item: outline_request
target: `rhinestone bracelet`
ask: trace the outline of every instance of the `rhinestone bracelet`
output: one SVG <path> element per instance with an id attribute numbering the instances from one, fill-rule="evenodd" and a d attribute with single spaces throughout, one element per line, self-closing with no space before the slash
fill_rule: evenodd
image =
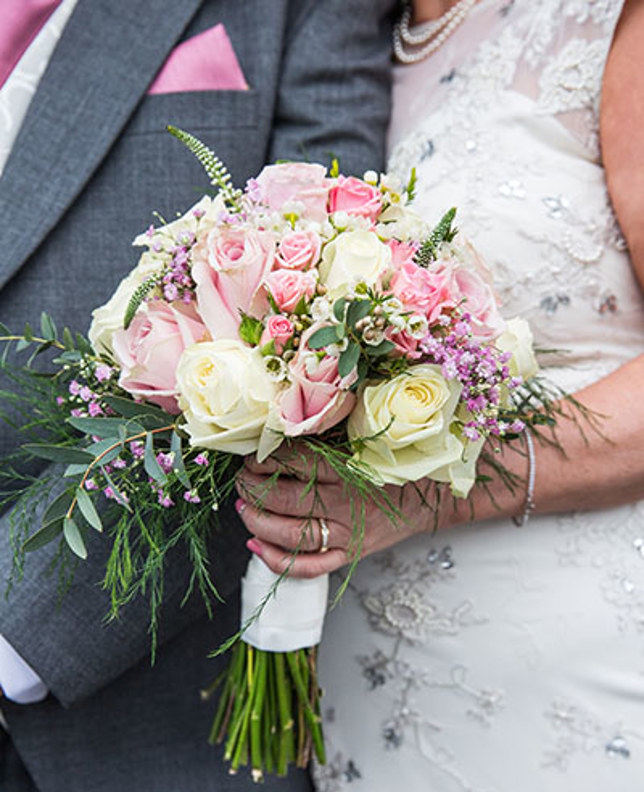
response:
<path id="1" fill-rule="evenodd" d="M 535 509 L 534 494 L 534 490 L 536 471 L 536 462 L 533 438 L 530 430 L 526 428 L 525 433 L 527 448 L 528 468 L 526 494 L 524 504 L 523 511 L 520 515 L 512 517 L 514 524 L 519 527 L 523 526 L 528 522 L 531 512 Z"/>

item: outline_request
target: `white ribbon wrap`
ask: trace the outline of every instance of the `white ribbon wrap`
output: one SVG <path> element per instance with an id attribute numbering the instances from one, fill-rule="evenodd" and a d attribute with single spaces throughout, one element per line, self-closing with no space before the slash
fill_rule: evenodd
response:
<path id="1" fill-rule="evenodd" d="M 293 651 L 318 645 L 321 639 L 324 618 L 327 606 L 329 581 L 327 574 L 313 579 L 294 579 L 286 576 L 278 585 L 274 595 L 266 603 L 260 615 L 243 634 L 243 640 L 258 649 L 276 652 Z M 250 561 L 245 576 L 242 581 L 242 626 L 250 619 L 276 582 L 278 576 L 269 569 L 259 557 L 253 556 Z"/>

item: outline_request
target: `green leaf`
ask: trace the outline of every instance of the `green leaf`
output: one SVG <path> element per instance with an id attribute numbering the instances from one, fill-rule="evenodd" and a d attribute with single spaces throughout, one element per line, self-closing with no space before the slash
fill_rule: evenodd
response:
<path id="1" fill-rule="evenodd" d="M 44 311 L 41 315 L 41 329 L 42 335 L 45 340 L 52 341 L 56 340 L 57 336 L 57 332 L 55 324 L 52 318 Z"/>
<path id="2" fill-rule="evenodd" d="M 259 345 L 263 329 L 263 325 L 261 321 L 242 312 L 242 319 L 239 328 L 239 335 L 242 341 L 252 346 L 255 346 Z"/>
<path id="3" fill-rule="evenodd" d="M 18 341 L 16 347 L 16 352 L 20 352 L 26 349 L 30 346 L 31 343 L 32 342 L 23 338 Z"/>
<path id="4" fill-rule="evenodd" d="M 355 324 L 361 319 L 367 316 L 371 311 L 372 303 L 368 300 L 359 300 L 351 302 L 347 312 L 347 324 L 353 329 L 355 328 Z"/>
<path id="5" fill-rule="evenodd" d="M 352 341 L 341 354 L 338 361 L 338 373 L 341 378 L 348 376 L 356 366 L 360 357 L 360 346 L 356 343 Z"/>
<path id="6" fill-rule="evenodd" d="M 71 464 L 92 463 L 93 457 L 86 451 L 76 447 L 61 446 L 44 444 L 26 444 L 21 447 L 26 451 L 34 456 L 50 461 Z"/>
<path id="7" fill-rule="evenodd" d="M 344 322 L 345 314 L 345 307 L 347 302 L 346 298 L 340 298 L 333 304 L 333 313 L 338 322 Z"/>
<path id="8" fill-rule="evenodd" d="M 75 345 L 73 336 L 69 328 L 65 327 L 63 330 L 63 341 L 64 345 L 67 350 L 71 351 L 75 350 Z"/>
<path id="9" fill-rule="evenodd" d="M 298 316 L 304 315 L 307 311 L 307 302 L 308 304 L 307 298 L 303 295 L 297 303 L 293 309 L 292 313 Z"/>
<path id="10" fill-rule="evenodd" d="M 63 530 L 65 539 L 68 545 L 75 555 L 84 560 L 87 558 L 87 550 L 81 533 L 75 521 L 71 518 L 65 518 L 63 525 Z"/>
<path id="11" fill-rule="evenodd" d="M 110 438 L 92 444 L 87 450 L 92 454 L 95 459 L 101 456 L 100 464 L 103 465 L 107 464 L 119 456 L 123 448 L 122 444 Z"/>
<path id="12" fill-rule="evenodd" d="M 152 434 L 149 433 L 146 435 L 144 461 L 144 467 L 149 476 L 159 484 L 164 485 L 167 483 L 167 477 L 163 470 L 157 461 L 155 455 Z"/>
<path id="13" fill-rule="evenodd" d="M 365 346 L 365 352 L 371 357 L 379 357 L 387 354 L 395 348 L 395 344 L 388 340 L 384 340 L 376 346 Z"/>
<path id="14" fill-rule="evenodd" d="M 132 419 L 99 417 L 93 418 L 72 417 L 66 420 L 70 425 L 82 432 L 88 435 L 94 435 L 103 439 L 112 438 L 119 439 L 119 431 L 121 426 L 125 426 L 126 432 L 130 435 L 142 434 L 146 431 L 143 426 Z"/>
<path id="15" fill-rule="evenodd" d="M 66 490 L 57 497 L 49 504 L 42 517 L 42 528 L 50 524 L 60 521 L 66 516 L 73 501 L 73 490 Z"/>
<path id="16" fill-rule="evenodd" d="M 174 455 L 173 468 L 179 480 L 187 489 L 191 489 L 192 486 L 184 465 L 182 451 L 182 442 L 180 436 L 173 430 L 171 442 L 171 451 Z"/>
<path id="17" fill-rule="evenodd" d="M 59 518 L 57 521 L 49 523 L 41 528 L 29 537 L 24 543 L 22 549 L 26 552 L 31 552 L 40 549 L 54 540 L 60 535 L 63 530 L 63 519 Z"/>
<path id="18" fill-rule="evenodd" d="M 327 326 L 319 329 L 310 336 L 308 340 L 308 345 L 311 350 L 320 349 L 329 345 L 337 343 L 338 339 L 337 330 L 335 329 L 339 326 Z"/>
<path id="19" fill-rule="evenodd" d="M 363 382 L 367 375 L 369 367 L 368 361 L 364 358 L 360 358 L 357 365 L 357 380 L 352 389 L 357 389 L 362 382 Z"/>
<path id="20" fill-rule="evenodd" d="M 3 336 L 9 336 L 13 335 L 9 328 L 4 324 L 5 323 L 0 322 L 0 335 Z"/>
<path id="21" fill-rule="evenodd" d="M 93 503 L 91 498 L 85 490 L 80 486 L 76 491 L 76 495 L 77 503 L 81 512 L 91 527 L 100 532 L 103 530 L 102 522 L 98 513 Z"/>
<path id="22" fill-rule="evenodd" d="M 170 415 L 159 408 L 151 405 L 138 402 L 125 398 L 113 396 L 103 398 L 103 402 L 117 413 L 122 416 L 129 419 L 135 419 L 141 423 L 146 429 L 159 428 L 173 424 L 176 419 L 176 417 Z"/>
<path id="23" fill-rule="evenodd" d="M 65 477 L 76 477 L 84 474 L 87 469 L 87 465 L 83 464 L 71 464 L 67 466 L 67 467 L 63 475 Z"/>
<path id="24" fill-rule="evenodd" d="M 34 340 L 34 334 L 32 329 L 28 322 L 25 326 L 23 333 L 24 339 L 28 342 L 30 342 Z"/>
<path id="25" fill-rule="evenodd" d="M 114 494 L 116 502 L 125 508 L 128 512 L 132 513 L 132 509 L 127 501 L 125 497 L 118 488 L 104 467 L 102 467 L 101 472 L 105 480 L 108 485 L 112 490 Z"/>

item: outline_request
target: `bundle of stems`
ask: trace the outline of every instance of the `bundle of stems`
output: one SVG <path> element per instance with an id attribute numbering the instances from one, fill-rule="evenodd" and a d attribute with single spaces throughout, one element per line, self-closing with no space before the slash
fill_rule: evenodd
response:
<path id="1" fill-rule="evenodd" d="M 229 773 L 235 774 L 241 766 L 251 765 L 252 778 L 256 782 L 263 781 L 264 772 L 286 777 L 290 763 L 304 769 L 313 756 L 322 764 L 326 761 L 320 714 L 320 690 L 317 677 L 317 647 L 285 652 L 264 652 L 238 639 L 233 651 L 229 667 L 202 695 L 207 699 L 224 683 L 210 735 L 210 742 L 214 744 L 225 743 L 224 759 L 230 763 Z"/>

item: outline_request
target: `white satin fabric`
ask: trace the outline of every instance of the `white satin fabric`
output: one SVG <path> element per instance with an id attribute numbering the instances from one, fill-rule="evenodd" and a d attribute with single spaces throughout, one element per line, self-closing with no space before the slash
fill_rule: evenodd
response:
<path id="1" fill-rule="evenodd" d="M 279 576 L 274 573 L 256 556 L 252 556 L 242 583 L 242 624 L 251 623 L 242 636 L 245 642 L 259 649 L 275 652 L 282 652 L 317 646 L 320 642 L 328 598 L 329 576 L 325 575 L 310 580 L 285 578 L 276 586 Z M 263 603 L 262 611 L 256 614 Z"/>
<path id="2" fill-rule="evenodd" d="M 640 503 L 600 512 L 535 516 L 522 529 L 501 518 L 440 534 L 419 536 L 361 562 L 342 603 L 328 615 L 320 655 L 324 724 L 330 762 L 315 773 L 318 792 L 577 792 L 637 792 L 644 778 L 644 505 Z M 434 222 L 451 206 L 458 207 L 457 222 L 492 267 L 506 317 L 520 314 L 530 320 L 538 347 L 560 351 L 543 357 L 546 377 L 573 391 L 599 379 L 644 350 L 644 303 L 608 198 L 598 142 L 598 113 L 603 69 L 622 3 L 618 0 L 480 0 L 463 25 L 435 55 L 420 64 L 396 68 L 390 141 L 391 167 L 406 180 L 412 165 L 418 172 L 418 209 Z"/>

